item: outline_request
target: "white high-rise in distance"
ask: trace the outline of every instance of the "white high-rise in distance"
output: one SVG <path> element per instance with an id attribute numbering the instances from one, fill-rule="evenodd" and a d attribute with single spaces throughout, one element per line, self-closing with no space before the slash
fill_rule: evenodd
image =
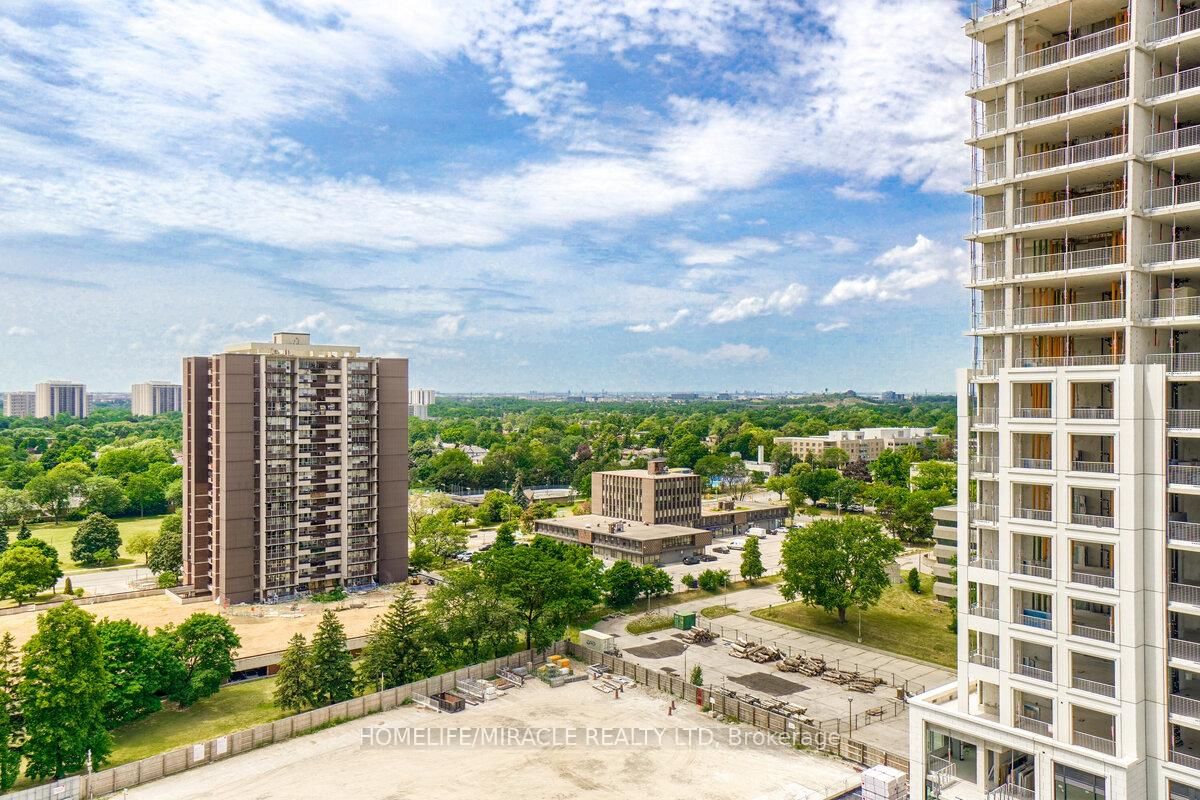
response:
<path id="1" fill-rule="evenodd" d="M 971 122 L 973 226 L 971 231 L 974 365 L 959 375 L 958 674 L 956 683 L 930 691 L 912 701 L 911 751 L 914 798 L 1200 798 L 1200 8 L 1170 0 L 990 0 L 966 26 L 975 48 Z"/>

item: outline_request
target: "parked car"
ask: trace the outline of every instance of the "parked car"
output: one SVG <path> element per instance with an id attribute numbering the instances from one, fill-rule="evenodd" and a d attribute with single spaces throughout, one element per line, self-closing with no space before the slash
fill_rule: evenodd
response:
<path id="1" fill-rule="evenodd" d="M 728 546 L 717 546 L 713 548 L 714 552 L 723 554 L 727 554 L 731 551 Z M 715 557 L 711 560 L 716 560 Z"/>
<path id="2" fill-rule="evenodd" d="M 696 565 L 700 563 L 700 559 L 695 556 L 687 556 L 682 559 L 682 563 L 686 565 Z"/>
<path id="3" fill-rule="evenodd" d="M 705 562 L 712 562 L 718 560 L 716 556 L 711 554 L 706 553 L 698 556 L 699 560 Z M 727 548 L 724 552 L 728 552 Z"/>

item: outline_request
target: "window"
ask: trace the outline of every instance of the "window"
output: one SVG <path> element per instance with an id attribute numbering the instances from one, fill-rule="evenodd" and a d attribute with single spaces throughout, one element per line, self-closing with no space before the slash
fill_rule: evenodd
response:
<path id="1" fill-rule="evenodd" d="M 1106 800 L 1106 779 L 1065 765 L 1055 764 L 1054 796 L 1055 800 Z"/>

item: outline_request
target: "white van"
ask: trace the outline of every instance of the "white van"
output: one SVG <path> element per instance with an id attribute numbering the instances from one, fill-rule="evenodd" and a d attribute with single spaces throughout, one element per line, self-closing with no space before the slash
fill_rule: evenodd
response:
<path id="1" fill-rule="evenodd" d="M 749 537 L 762 538 L 767 535 L 766 529 L 759 527 L 750 527 L 746 534 Z"/>
<path id="2" fill-rule="evenodd" d="M 778 535 L 786 535 L 789 530 L 787 527 L 778 527 L 771 532 Z"/>
<path id="3" fill-rule="evenodd" d="M 745 545 L 744 540 L 740 539 L 734 539 L 729 542 L 728 546 L 730 550 L 743 550 Z"/>

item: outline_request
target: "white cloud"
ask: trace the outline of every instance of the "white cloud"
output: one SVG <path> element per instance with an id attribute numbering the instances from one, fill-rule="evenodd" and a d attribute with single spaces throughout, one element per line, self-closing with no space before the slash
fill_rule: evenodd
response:
<path id="1" fill-rule="evenodd" d="M 845 321 L 835 321 L 837 322 L 822 323 L 818 323 L 814 326 L 816 330 L 823 333 L 836 331 L 849 327 L 849 323 Z"/>
<path id="2" fill-rule="evenodd" d="M 450 338 L 458 335 L 466 315 L 458 314 L 445 314 L 437 318 L 434 322 L 434 330 L 437 335 L 444 338 Z"/>
<path id="3" fill-rule="evenodd" d="M 835 255 L 840 255 L 855 252 L 858 248 L 858 244 L 851 239 L 843 237 L 830 235 L 826 235 L 824 238 Z"/>
<path id="4" fill-rule="evenodd" d="M 308 315 L 289 326 L 288 330 L 295 332 L 309 332 L 330 329 L 335 324 L 332 318 L 327 312 L 319 311 Z"/>
<path id="5" fill-rule="evenodd" d="M 658 360 L 667 360 L 681 365 L 693 367 L 718 367 L 732 364 L 760 362 L 766 359 L 770 353 L 767 348 L 740 343 L 724 343 L 706 351 L 693 351 L 679 346 L 655 347 L 639 353 L 628 354 L 626 358 Z"/>
<path id="6" fill-rule="evenodd" d="M 809 291 L 807 287 L 798 283 L 791 283 L 787 287 L 764 296 L 748 296 L 718 306 L 711 310 L 708 316 L 710 322 L 721 324 L 773 313 L 788 314 L 807 302 Z"/>
<path id="7" fill-rule="evenodd" d="M 643 323 L 627 326 L 626 330 L 633 333 L 647 333 L 660 332 L 674 327 L 688 317 L 691 312 L 687 309 L 678 309 L 671 317 L 652 323 Z"/>
<path id="8" fill-rule="evenodd" d="M 8 328 L 7 333 L 8 336 L 19 337 L 23 337 L 32 336 L 35 332 L 34 330 L 28 327 L 16 325 Z"/>
<path id="9" fill-rule="evenodd" d="M 840 279 L 821 301 L 822 305 L 833 305 L 855 300 L 896 301 L 909 299 L 912 291 L 928 287 L 943 281 L 962 281 L 967 255 L 965 249 L 939 244 L 919 234 L 913 245 L 895 247 L 876 258 L 871 264 L 888 270 L 880 274 Z"/>
<path id="10" fill-rule="evenodd" d="M 687 266 L 710 265 L 724 265 L 761 255 L 777 253 L 782 247 L 777 241 L 759 237 L 745 237 L 740 239 L 723 243 L 704 243 L 682 238 L 673 240 L 667 244 L 668 249 L 680 254 L 680 262 Z"/>
<path id="11" fill-rule="evenodd" d="M 865 202 L 875 202 L 883 199 L 884 195 L 879 191 L 875 189 L 855 187 L 844 183 L 833 190 L 836 197 L 843 200 Z"/>
<path id="12" fill-rule="evenodd" d="M 267 314 L 261 314 L 251 320 L 234 323 L 231 329 L 235 332 L 246 332 L 259 330 L 273 322 L 273 318 Z"/>

